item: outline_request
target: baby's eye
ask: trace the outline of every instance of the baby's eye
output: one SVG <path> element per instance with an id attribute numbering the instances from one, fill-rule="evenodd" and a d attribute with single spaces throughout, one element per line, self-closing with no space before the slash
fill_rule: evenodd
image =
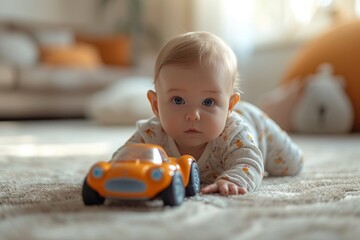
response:
<path id="1" fill-rule="evenodd" d="M 173 103 L 177 105 L 183 104 L 186 102 L 180 97 L 177 96 L 173 98 L 172 101 Z"/>
<path id="2" fill-rule="evenodd" d="M 211 106 L 215 104 L 213 103 L 215 103 L 213 99 L 209 98 L 206 99 L 201 103 L 205 106 Z"/>

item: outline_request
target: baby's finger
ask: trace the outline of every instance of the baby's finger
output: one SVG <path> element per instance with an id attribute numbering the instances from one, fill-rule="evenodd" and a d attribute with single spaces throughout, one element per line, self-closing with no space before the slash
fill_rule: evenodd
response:
<path id="1" fill-rule="evenodd" d="M 242 194 L 241 195 L 248 193 L 247 192 L 246 188 L 242 187 L 238 187 L 238 194 Z"/>
<path id="2" fill-rule="evenodd" d="M 238 189 L 240 188 L 238 186 L 234 184 L 230 184 L 229 187 L 229 194 L 232 195 L 236 195 L 239 193 Z"/>
<path id="3" fill-rule="evenodd" d="M 219 188 L 220 195 L 221 194 L 227 196 L 229 193 L 229 188 L 228 184 L 222 184 Z"/>
<path id="4" fill-rule="evenodd" d="M 212 184 L 208 185 L 204 187 L 201 189 L 201 193 L 205 193 L 203 194 L 209 193 L 213 193 L 218 191 L 218 188 L 216 184 Z"/>

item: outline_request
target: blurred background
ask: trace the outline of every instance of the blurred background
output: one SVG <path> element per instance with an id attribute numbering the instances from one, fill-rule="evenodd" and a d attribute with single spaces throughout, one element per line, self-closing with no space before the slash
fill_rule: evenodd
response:
<path id="1" fill-rule="evenodd" d="M 151 87 L 152 69 L 157 52 L 167 39 L 179 33 L 201 30 L 209 31 L 222 37 L 234 50 L 238 57 L 242 92 L 242 98 L 257 105 L 264 95 L 277 86 L 293 57 L 304 44 L 330 29 L 360 17 L 360 0 L 166 0 L 0 0 L 0 119 L 68 118 L 79 117 L 93 118 L 101 123 L 120 124 L 132 124 L 136 119 L 148 116 L 149 112 L 145 96 L 146 89 Z"/>

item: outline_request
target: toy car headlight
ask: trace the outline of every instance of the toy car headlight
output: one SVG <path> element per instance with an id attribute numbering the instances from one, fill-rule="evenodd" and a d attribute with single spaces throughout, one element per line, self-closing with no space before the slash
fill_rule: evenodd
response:
<path id="1" fill-rule="evenodd" d="M 159 168 L 154 168 L 156 169 L 152 169 L 150 174 L 152 179 L 156 181 L 160 181 L 163 177 L 163 169 Z"/>
<path id="2" fill-rule="evenodd" d="M 94 167 L 92 170 L 92 176 L 95 178 L 101 178 L 103 176 L 104 170 L 102 168 L 98 167 Z"/>

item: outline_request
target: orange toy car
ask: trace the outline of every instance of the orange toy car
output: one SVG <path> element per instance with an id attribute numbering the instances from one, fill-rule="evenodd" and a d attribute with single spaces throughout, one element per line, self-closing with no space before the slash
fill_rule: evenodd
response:
<path id="1" fill-rule="evenodd" d="M 106 198 L 114 198 L 128 200 L 149 200 L 157 198 L 163 199 L 164 205 L 174 206 L 179 205 L 184 201 L 185 195 L 190 196 L 196 195 L 200 189 L 200 184 L 199 169 L 196 161 L 191 155 L 184 155 L 179 158 L 168 157 L 163 148 L 157 145 L 149 144 L 126 144 L 116 152 L 112 160 L 108 162 L 99 162 L 93 165 L 84 181 L 82 193 L 83 201 L 85 205 L 98 205 L 103 204 Z"/>

